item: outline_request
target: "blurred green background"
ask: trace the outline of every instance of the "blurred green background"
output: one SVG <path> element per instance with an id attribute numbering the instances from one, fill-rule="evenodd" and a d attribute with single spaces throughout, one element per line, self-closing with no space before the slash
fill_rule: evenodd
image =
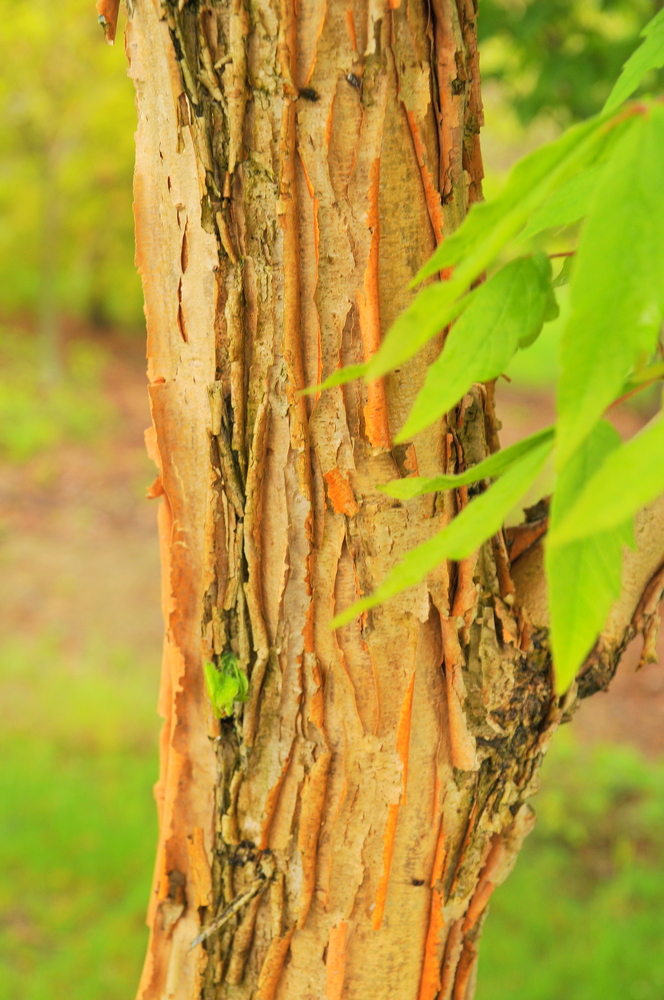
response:
<path id="1" fill-rule="evenodd" d="M 135 119 L 132 84 L 127 76 L 122 41 L 115 47 L 105 46 L 91 0 L 62 0 L 55 6 L 47 0 L 2 0 L 0 23 L 0 220 L 0 307 L 6 310 L 24 310 L 47 315 L 56 309 L 91 320 L 96 324 L 140 325 L 142 312 L 140 285 L 133 266 L 133 224 L 130 197 Z"/>
<path id="2" fill-rule="evenodd" d="M 124 1000 L 134 995 L 147 936 L 144 924 L 156 836 L 156 820 L 151 788 L 157 775 L 155 710 L 161 639 L 155 512 L 143 495 L 154 473 L 143 451 L 142 432 L 148 423 L 140 285 L 133 266 L 131 183 L 135 111 L 122 45 L 105 46 L 91 0 L 0 0 L 0 704 L 0 1000 Z M 511 878 L 496 894 L 484 936 L 478 1000 L 603 1000 L 607 997 L 664 1000 L 664 679 L 656 666 L 634 676 L 632 655 L 609 695 L 595 698 L 557 738 L 543 771 L 543 789 L 535 803 L 540 819 Z M 514 158 L 600 107 L 643 25 L 661 4 L 641 0 L 480 0 L 480 29 L 485 80 L 487 191 L 495 190 Z M 558 326 L 552 323 L 535 345 L 516 359 L 500 391 L 505 441 L 551 420 Z M 632 406 L 616 418 L 627 433 L 639 426 L 643 412 Z"/>

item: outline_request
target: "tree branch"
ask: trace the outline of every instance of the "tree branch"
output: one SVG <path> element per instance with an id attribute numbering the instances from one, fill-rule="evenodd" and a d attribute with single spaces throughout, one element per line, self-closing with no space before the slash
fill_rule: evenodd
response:
<path id="1" fill-rule="evenodd" d="M 636 549 L 624 552 L 622 591 L 620 599 L 613 606 L 605 627 L 577 677 L 578 698 L 587 697 L 599 690 L 605 690 L 613 677 L 626 646 L 638 634 L 644 635 L 644 645 L 640 665 L 656 660 L 655 649 L 659 623 L 658 606 L 664 592 L 664 497 L 660 497 L 638 514 L 635 520 Z M 538 541 L 514 562 L 512 571 L 517 597 L 535 626 L 548 629 L 550 624 L 547 598 L 542 541 Z"/>

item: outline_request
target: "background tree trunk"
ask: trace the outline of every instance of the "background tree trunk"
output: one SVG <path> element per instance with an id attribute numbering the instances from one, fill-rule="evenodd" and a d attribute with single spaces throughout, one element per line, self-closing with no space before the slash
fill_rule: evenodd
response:
<path id="1" fill-rule="evenodd" d="M 334 613 L 373 588 L 406 550 L 441 527 L 467 500 L 466 491 L 400 504 L 376 489 L 389 478 L 463 468 L 498 447 L 491 388 L 477 387 L 450 418 L 401 447 L 390 444 L 422 382 L 427 354 L 369 388 L 358 382 L 305 400 L 297 391 L 346 364 L 366 360 L 409 297 L 409 279 L 480 194 L 482 169 L 478 143 L 481 114 L 473 0 L 245 0 L 210 1 L 134 0 L 126 40 L 139 109 L 135 190 L 138 260 L 145 291 L 153 427 L 147 440 L 160 472 L 151 494 L 159 497 L 166 629 L 161 704 L 165 720 L 157 796 L 161 828 L 149 922 L 152 936 L 139 993 L 141 999 L 462 1000 L 473 995 L 478 937 L 491 893 L 508 872 L 533 819 L 525 800 L 535 789 L 540 758 L 566 707 L 552 698 L 545 612 L 529 614 L 516 597 L 504 535 L 455 568 L 442 566 L 428 581 L 335 634 L 327 626 Z M 230 720 L 216 721 L 204 689 L 202 662 L 232 649 L 250 678 L 249 699 Z M 624 622 L 597 656 L 609 676 L 648 575 L 640 563 Z M 189 951 L 192 940 L 235 900 L 238 910 L 203 943 Z M 530 556 L 522 577 L 532 598 L 541 582 L 541 570 Z"/>

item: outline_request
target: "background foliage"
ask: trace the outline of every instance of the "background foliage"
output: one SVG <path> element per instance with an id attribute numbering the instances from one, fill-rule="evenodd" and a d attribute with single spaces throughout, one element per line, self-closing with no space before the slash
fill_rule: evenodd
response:
<path id="1" fill-rule="evenodd" d="M 40 349 L 36 339 L 11 326 L 0 326 L 0 459 L 15 463 L 28 461 L 33 455 L 67 441 L 88 442 L 109 429 L 115 418 L 114 407 L 103 391 L 103 374 L 107 366 L 109 351 L 100 344 L 89 339 L 74 338 L 63 351 L 67 377 L 50 386 L 44 386 L 41 381 Z"/>
<path id="2" fill-rule="evenodd" d="M 624 63 L 634 48 L 639 31 L 662 6 L 661 0 L 481 0 L 478 24 L 483 81 L 497 80 L 501 83 L 504 95 L 517 112 L 522 123 L 527 124 L 539 115 L 549 114 L 563 125 L 589 117 L 601 109 Z"/>
<path id="3" fill-rule="evenodd" d="M 0 0 L 0 308 L 5 312 L 18 309 L 36 311 L 44 291 L 44 270 L 55 267 L 55 293 L 61 310 L 94 320 L 140 327 L 142 315 L 140 284 L 133 265 L 133 227 L 131 195 L 135 117 L 132 82 L 128 79 L 122 41 L 113 48 L 106 45 L 95 17 L 93 0 L 61 0 L 56 6 L 46 0 Z"/>

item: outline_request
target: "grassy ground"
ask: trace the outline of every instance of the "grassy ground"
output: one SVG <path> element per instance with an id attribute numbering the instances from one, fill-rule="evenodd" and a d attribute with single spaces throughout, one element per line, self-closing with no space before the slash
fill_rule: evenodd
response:
<path id="1" fill-rule="evenodd" d="M 0 1000 L 129 1000 L 134 995 L 147 936 L 144 921 L 157 831 L 151 788 L 157 774 L 155 709 L 161 640 L 155 511 L 142 497 L 154 473 L 143 452 L 142 433 L 147 421 L 141 341 L 73 339 L 74 383 L 54 401 L 45 403 L 29 374 L 32 345 L 11 341 L 0 367 L 0 404 L 11 395 L 7 412 L 20 414 L 22 427 L 0 428 L 0 822 Z M 542 791 L 535 804 L 540 818 L 512 876 L 494 897 L 482 947 L 478 1000 L 664 1000 L 664 688 L 660 667 L 650 667 L 636 677 L 625 670 L 613 694 L 592 699 L 569 730 L 560 734 L 545 765 Z M 507 436 L 546 418 L 547 397 L 513 393 L 503 398 Z M 85 398 L 87 418 L 75 421 L 69 411 Z"/>
<path id="2" fill-rule="evenodd" d="M 147 938 L 144 920 L 156 839 L 156 813 L 151 790 L 157 774 L 158 721 L 155 710 L 161 639 L 155 512 L 142 497 L 154 473 L 145 456 L 141 433 L 147 422 L 141 342 L 73 337 L 68 344 L 69 381 L 50 393 L 34 379 L 35 345 L 25 334 L 5 330 L 0 332 L 0 677 L 0 1000 L 123 1000 L 134 995 Z"/>
<path id="3" fill-rule="evenodd" d="M 144 919 L 156 830 L 150 791 L 156 764 L 153 750 L 90 748 L 63 745 L 45 735 L 26 734 L 0 743 L 0 797 L 3 803 L 0 825 L 0 912 L 0 997 L 4 1000 L 44 1000 L 60 996 L 78 1000 L 118 1000 L 134 995 L 147 936 Z M 88 706 L 93 718 L 96 707 L 93 701 Z"/>
<path id="4" fill-rule="evenodd" d="M 154 664 L 140 662 L 129 650 L 90 648 L 74 653 L 62 639 L 17 637 L 0 647 L 0 701 L 4 707 L 0 755 L 0 999 L 35 1000 L 64 996 L 77 1000 L 119 1000 L 132 995 L 139 973 L 146 937 L 144 918 L 156 832 L 155 813 L 151 792 L 156 773 L 154 698 Z"/>

